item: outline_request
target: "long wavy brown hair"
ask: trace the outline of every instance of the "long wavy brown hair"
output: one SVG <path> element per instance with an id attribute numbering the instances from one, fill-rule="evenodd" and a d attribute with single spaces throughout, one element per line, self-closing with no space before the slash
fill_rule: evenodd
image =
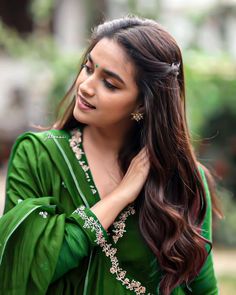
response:
<path id="1" fill-rule="evenodd" d="M 134 17 L 126 17 L 106 22 L 95 28 L 91 37 L 91 41 L 82 61 L 82 64 L 86 62 L 86 56 L 102 38 L 108 38 L 114 40 L 123 48 L 135 67 L 135 78 L 139 91 L 139 99 L 144 109 L 144 119 L 130 130 L 125 142 L 119 153 L 119 161 L 121 169 L 125 173 L 133 157 L 143 146 L 147 147 L 150 156 L 151 168 L 145 185 L 139 199 L 140 213 L 139 219 L 141 232 L 145 240 L 157 258 L 163 273 L 159 288 L 161 294 L 168 295 L 177 286 L 184 283 L 188 285 L 199 272 L 209 254 L 206 250 L 206 243 L 211 246 L 211 242 L 201 236 L 201 227 L 207 208 L 206 197 L 203 182 L 198 169 L 199 164 L 197 161 L 191 145 L 186 119 L 185 104 L 185 89 L 183 63 L 180 49 L 173 37 L 156 22 L 151 20 Z M 58 118 L 53 128 L 64 129 L 71 129 L 79 125 L 73 116 L 73 110 L 75 103 L 73 96 L 75 81 L 59 106 Z M 213 187 L 209 182 L 214 207 L 217 212 Z"/>

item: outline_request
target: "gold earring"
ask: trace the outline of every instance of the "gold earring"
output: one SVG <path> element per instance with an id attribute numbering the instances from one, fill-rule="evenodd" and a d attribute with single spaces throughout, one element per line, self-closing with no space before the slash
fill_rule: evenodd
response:
<path id="1" fill-rule="evenodd" d="M 138 122 L 143 119 L 143 114 L 137 111 L 138 112 L 135 112 L 131 113 L 132 119 L 132 120 L 136 120 L 134 121 Z"/>

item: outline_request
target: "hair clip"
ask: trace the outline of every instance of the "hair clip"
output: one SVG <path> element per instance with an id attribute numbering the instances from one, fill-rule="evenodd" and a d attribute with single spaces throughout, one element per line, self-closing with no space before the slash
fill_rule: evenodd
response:
<path id="1" fill-rule="evenodd" d="M 170 72 L 175 76 L 177 77 L 179 74 L 180 62 L 176 63 L 178 62 L 174 62 L 170 65 L 171 71 Z"/>

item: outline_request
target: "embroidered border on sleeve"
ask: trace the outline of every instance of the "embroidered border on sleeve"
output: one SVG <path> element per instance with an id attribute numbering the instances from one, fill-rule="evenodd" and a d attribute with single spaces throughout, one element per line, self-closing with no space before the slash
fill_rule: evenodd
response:
<path id="1" fill-rule="evenodd" d="M 114 243 L 118 243 L 117 242 L 123 235 L 126 231 L 125 229 L 126 225 L 125 222 L 128 217 L 128 216 L 133 215 L 135 214 L 135 210 L 133 206 L 129 206 L 125 211 L 120 214 L 119 219 L 119 220 L 113 223 L 114 230 L 113 228 L 112 232 L 115 234 L 112 237 Z"/>
<path id="2" fill-rule="evenodd" d="M 117 280 L 119 281 L 128 289 L 135 292 L 137 295 L 146 294 L 146 289 L 139 281 L 131 280 L 125 276 L 127 272 L 120 267 L 119 268 L 119 263 L 117 258 L 115 255 L 117 251 L 117 249 L 111 246 L 113 245 L 108 243 L 107 242 L 103 234 L 102 229 L 100 223 L 91 216 L 90 217 L 86 214 L 85 210 L 85 206 L 81 206 L 75 210 L 74 213 L 78 214 L 84 221 L 84 223 L 83 227 L 89 229 L 93 232 L 95 231 L 96 238 L 95 242 L 102 248 L 102 250 L 105 254 L 110 260 L 111 261 L 111 265 L 110 272 L 115 275 Z M 151 295 L 149 292 L 147 295 Z"/>

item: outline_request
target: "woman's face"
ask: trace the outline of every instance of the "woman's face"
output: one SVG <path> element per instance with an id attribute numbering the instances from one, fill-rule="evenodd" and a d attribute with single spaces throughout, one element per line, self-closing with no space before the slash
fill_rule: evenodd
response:
<path id="1" fill-rule="evenodd" d="M 124 128 L 130 126 L 131 122 L 131 114 L 135 109 L 137 105 L 138 89 L 134 80 L 135 69 L 133 65 L 128 59 L 127 55 L 120 45 L 115 42 L 115 41 L 104 38 L 96 44 L 96 45 L 89 54 L 82 70 L 80 73 L 76 82 L 76 102 L 73 113 L 76 120 L 85 124 L 97 127 L 119 127 Z"/>

